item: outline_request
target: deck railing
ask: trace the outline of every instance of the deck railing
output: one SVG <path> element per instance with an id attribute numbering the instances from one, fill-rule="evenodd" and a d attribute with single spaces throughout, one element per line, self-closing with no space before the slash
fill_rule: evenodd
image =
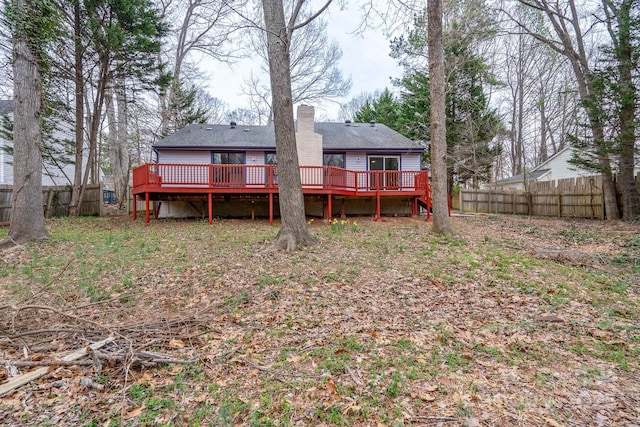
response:
<path id="1" fill-rule="evenodd" d="M 178 188 L 276 188 L 278 184 L 278 170 L 276 165 L 230 165 L 208 164 L 146 164 L 133 169 L 133 184 L 134 190 L 139 187 Z M 313 189 L 357 192 L 386 191 L 428 191 L 428 171 L 356 171 L 328 166 L 300 166 L 302 188 Z"/>

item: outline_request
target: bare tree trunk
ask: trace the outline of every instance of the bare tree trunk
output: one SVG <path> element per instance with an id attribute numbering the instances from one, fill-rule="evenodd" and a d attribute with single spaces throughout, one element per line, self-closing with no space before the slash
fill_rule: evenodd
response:
<path id="1" fill-rule="evenodd" d="M 627 221 L 634 221 L 640 214 L 640 197 L 634 177 L 636 129 L 636 124 L 635 120 L 637 100 L 636 89 L 633 78 L 634 62 L 631 9 L 638 4 L 637 0 L 625 0 L 620 3 L 618 8 L 611 0 L 603 0 L 602 2 L 609 19 L 609 31 L 614 44 L 617 63 L 619 82 L 618 86 L 620 101 L 619 119 L 620 131 L 618 138 L 620 152 L 619 175 L 619 180 L 622 196 L 622 218 Z M 617 24 L 617 33 L 613 28 L 611 20 Z"/>
<path id="2" fill-rule="evenodd" d="M 82 185 L 82 176 L 84 137 L 84 90 L 83 65 L 83 55 L 81 27 L 80 7 L 79 0 L 75 0 L 74 3 L 74 70 L 75 74 L 74 78 L 75 92 L 75 160 L 74 175 L 71 200 L 69 206 L 69 216 L 78 216 L 80 208 L 80 196 Z"/>
<path id="3" fill-rule="evenodd" d="M 8 237 L 0 243 L 0 248 L 5 248 L 30 241 L 48 239 L 49 235 L 47 231 L 44 216 L 42 190 L 42 160 L 41 156 L 42 140 L 41 104 L 42 100 L 42 79 L 37 59 L 31 50 L 21 21 L 13 24 L 17 27 L 13 37 L 14 112 L 14 137 L 13 141 L 14 153 L 13 174 L 14 178 L 11 219 Z M 25 0 L 15 0 L 15 6 L 18 11 L 22 11 L 27 7 Z M 26 14 L 19 12 L 17 16 Z"/>
<path id="4" fill-rule="evenodd" d="M 521 24 L 524 29 L 531 35 L 566 57 L 569 61 L 575 76 L 581 101 L 589 105 L 586 109 L 590 128 L 592 132 L 594 150 L 597 158 L 599 170 L 603 177 L 603 192 L 607 219 L 620 219 L 620 213 L 617 202 L 616 192 L 609 155 L 608 145 L 605 139 L 604 126 L 599 112 L 593 109 L 600 104 L 592 90 L 590 79 L 592 72 L 589 66 L 588 57 L 580 24 L 580 17 L 576 7 L 575 0 L 569 0 L 565 2 L 554 2 L 546 0 L 518 0 L 523 4 L 534 8 L 543 11 L 552 25 L 559 40 L 553 41 L 543 35 L 528 29 Z M 568 7 L 569 14 L 564 13 L 565 3 Z"/>
<path id="5" fill-rule="evenodd" d="M 453 234 L 448 211 L 447 156 L 445 101 L 445 69 L 443 47 L 442 18 L 442 0 L 428 0 L 428 42 L 431 114 L 431 155 L 432 177 L 433 225 L 433 232 L 449 235 Z"/>
<path id="6" fill-rule="evenodd" d="M 117 118 L 117 134 L 116 145 L 113 150 L 114 154 L 112 161 L 116 199 L 121 209 L 126 199 L 129 175 L 129 166 L 130 162 L 128 148 L 128 113 L 125 84 L 124 79 L 120 78 L 116 80 Z"/>
<path id="7" fill-rule="evenodd" d="M 303 197 L 295 137 L 290 69 L 290 49 L 291 31 L 286 28 L 282 0 L 263 0 L 263 7 L 267 37 L 268 51 L 274 115 L 274 124 L 279 177 L 278 178 L 281 226 L 275 245 L 279 248 L 292 251 L 298 244 L 307 245 L 314 243 L 315 239 L 308 233 L 305 214 L 304 197 Z"/>
<path id="8" fill-rule="evenodd" d="M 539 157 L 540 163 L 545 162 L 548 158 L 548 144 L 547 139 L 551 132 L 548 132 L 546 112 L 546 99 L 543 95 L 539 101 L 540 123 L 540 153 Z"/>
<path id="9" fill-rule="evenodd" d="M 525 94 L 524 71 L 523 44 L 522 35 L 520 35 L 518 39 L 518 57 L 517 62 L 518 66 L 517 85 L 517 121 L 516 130 L 517 134 L 516 139 L 515 155 L 516 163 L 516 175 L 523 174 L 523 179 L 526 179 L 526 167 L 523 129 L 524 125 L 524 102 Z"/>

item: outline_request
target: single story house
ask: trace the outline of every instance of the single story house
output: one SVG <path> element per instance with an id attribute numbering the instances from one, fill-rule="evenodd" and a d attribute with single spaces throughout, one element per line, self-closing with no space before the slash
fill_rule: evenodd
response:
<path id="1" fill-rule="evenodd" d="M 144 200 L 147 222 L 151 208 L 148 202 L 155 201 L 153 210 L 156 217 L 205 216 L 208 210 L 210 222 L 213 217 L 244 217 L 267 216 L 272 220 L 278 204 L 276 143 L 273 125 L 261 126 L 242 126 L 232 122 L 228 125 L 190 125 L 156 143 L 153 148 L 157 162 L 140 166 L 133 171 L 133 195 L 136 200 Z M 419 204 L 427 206 L 429 194 L 428 173 L 421 169 L 421 161 L 425 148 L 382 124 L 374 123 L 346 123 L 314 122 L 314 107 L 303 105 L 297 108 L 296 139 L 301 177 L 307 215 L 331 218 L 335 213 L 364 215 L 373 214 L 379 218 L 381 214 L 416 214 Z"/>
<path id="2" fill-rule="evenodd" d="M 570 163 L 569 162 L 575 149 L 571 147 L 566 147 L 549 158 L 544 162 L 524 174 L 516 175 L 487 185 L 488 188 L 500 190 L 505 190 L 524 191 L 524 182 L 537 182 L 556 181 L 568 178 L 576 178 L 589 176 L 593 176 L 595 172 L 582 169 L 577 166 Z"/>

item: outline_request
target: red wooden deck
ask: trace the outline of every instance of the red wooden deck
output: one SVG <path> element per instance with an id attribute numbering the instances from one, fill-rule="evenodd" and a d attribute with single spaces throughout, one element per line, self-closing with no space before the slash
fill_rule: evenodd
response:
<path id="1" fill-rule="evenodd" d="M 207 164 L 145 164 L 133 170 L 133 192 L 134 200 L 145 200 L 146 224 L 150 221 L 149 201 L 160 200 L 172 197 L 176 199 L 195 195 L 208 196 L 209 222 L 212 222 L 213 195 L 268 195 L 270 208 L 270 222 L 273 222 L 273 196 L 278 193 L 277 165 L 229 165 Z M 384 197 L 399 196 L 412 198 L 412 214 L 417 215 L 419 203 L 426 207 L 429 214 L 430 200 L 430 187 L 427 171 L 356 171 L 327 166 L 304 166 L 300 168 L 303 193 L 307 195 L 318 195 L 325 196 L 327 200 L 327 215 L 331 220 L 331 203 L 333 194 L 354 197 L 376 197 L 376 217 L 380 220 L 380 199 Z M 136 209 L 134 209 L 134 221 L 136 218 Z"/>

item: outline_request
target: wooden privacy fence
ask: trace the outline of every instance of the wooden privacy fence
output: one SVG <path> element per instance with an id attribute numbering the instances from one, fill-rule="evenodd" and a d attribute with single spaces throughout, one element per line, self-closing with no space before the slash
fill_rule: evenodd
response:
<path id="1" fill-rule="evenodd" d="M 46 218 L 55 217 L 68 216 L 72 190 L 71 186 L 57 186 L 53 187 L 43 187 L 43 207 Z M 84 199 L 81 205 L 80 212 L 81 216 L 101 216 L 103 212 L 103 190 L 101 184 L 87 186 L 84 195 Z M 13 190 L 11 186 L 0 186 L 0 223 L 7 223 L 10 221 Z"/>
<path id="2" fill-rule="evenodd" d="M 586 218 L 595 218 L 604 219 L 605 215 L 601 176 L 593 176 L 589 177 L 571 178 L 554 181 L 528 183 L 529 191 L 513 191 L 489 189 L 479 190 L 460 190 L 459 198 L 460 212 L 473 212 L 503 214 Z"/>

